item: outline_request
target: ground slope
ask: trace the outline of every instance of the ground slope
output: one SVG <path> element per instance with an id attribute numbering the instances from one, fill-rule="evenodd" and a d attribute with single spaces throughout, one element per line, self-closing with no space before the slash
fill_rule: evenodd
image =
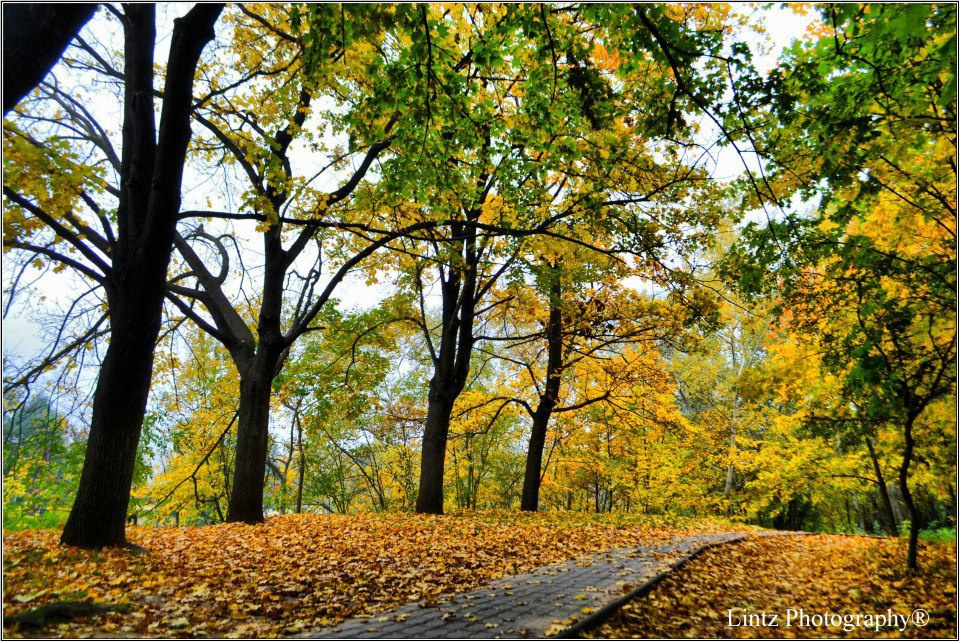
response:
<path id="1" fill-rule="evenodd" d="M 433 602 L 442 594 L 466 591 L 503 576 L 522 572 L 553 562 L 626 546 L 665 541 L 679 534 L 744 530 L 721 522 L 704 521 L 670 524 L 648 518 L 552 513 L 481 512 L 461 515 L 427 516 L 393 514 L 337 516 L 295 515 L 273 518 L 260 525 L 222 525 L 192 528 L 129 528 L 128 538 L 149 552 L 112 549 L 96 552 L 58 546 L 56 530 L 4 533 L 4 614 L 6 635 L 79 637 L 96 633 L 137 634 L 152 637 L 243 636 L 280 636 L 324 627 L 352 616 L 375 613 L 411 601 Z M 30 610 L 59 602 L 91 602 L 117 608 L 117 612 L 82 617 L 29 629 L 16 624 L 8 627 L 10 618 Z"/>
<path id="2" fill-rule="evenodd" d="M 920 574 L 910 575 L 905 569 L 906 540 L 835 535 L 812 535 L 753 538 L 710 550 L 666 578 L 649 594 L 627 605 L 613 620 L 588 634 L 592 637 L 695 638 L 845 637 L 860 638 L 889 637 L 927 637 L 956 638 L 957 561 L 955 544 L 920 542 Z"/>

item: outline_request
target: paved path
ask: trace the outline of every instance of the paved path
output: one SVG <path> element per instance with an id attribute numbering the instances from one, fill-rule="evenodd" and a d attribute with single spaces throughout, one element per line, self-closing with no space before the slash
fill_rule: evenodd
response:
<path id="1" fill-rule="evenodd" d="M 504 577 L 480 589 L 447 597 L 433 606 L 424 607 L 411 603 L 378 615 L 347 620 L 332 628 L 298 636 L 317 639 L 356 638 L 387 639 L 412 638 L 541 638 L 561 634 L 576 622 L 615 600 L 703 546 L 743 538 L 745 532 L 676 538 L 661 544 L 619 549 L 589 557 L 543 567 L 527 574 Z"/>

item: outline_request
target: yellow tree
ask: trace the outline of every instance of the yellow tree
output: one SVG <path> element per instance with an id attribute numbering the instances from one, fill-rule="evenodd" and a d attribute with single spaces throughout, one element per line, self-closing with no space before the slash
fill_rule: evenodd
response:
<path id="1" fill-rule="evenodd" d="M 188 145 L 194 76 L 202 50 L 214 36 L 213 28 L 224 5 L 206 4 L 196 6 L 175 23 L 166 67 L 162 99 L 158 102 L 154 61 L 157 22 L 153 5 L 127 5 L 117 12 L 123 34 L 123 68 L 111 74 L 120 81 L 123 99 L 114 120 L 123 123 L 119 153 L 77 95 L 54 91 L 53 129 L 43 124 L 47 114 L 38 112 L 33 123 L 21 111 L 14 126 L 4 123 L 4 208 L 16 214 L 4 223 L 4 250 L 18 250 L 29 256 L 76 270 L 81 277 L 104 289 L 111 339 L 102 363 L 94 397 L 89 440 L 76 498 L 63 533 L 63 543 L 87 547 L 125 544 L 124 526 L 152 371 L 154 347 L 160 330 L 166 276 L 181 202 L 181 185 Z M 56 163 L 67 139 L 78 141 L 92 160 L 79 163 L 67 156 L 63 164 Z M 112 185 L 90 168 L 100 163 L 114 171 L 117 179 Z M 97 67 L 104 58 L 91 48 L 90 63 Z"/>
<path id="2" fill-rule="evenodd" d="M 185 349 L 158 355 L 152 406 L 157 425 L 153 429 L 161 433 L 161 448 L 153 475 L 143 486 L 134 488 L 134 498 L 140 505 L 139 516 L 162 523 L 172 520 L 178 524 L 223 522 L 225 518 L 234 456 L 239 384 L 239 376 L 229 354 L 203 331 L 191 327 L 184 337 Z"/>
<path id="3" fill-rule="evenodd" d="M 956 345 L 956 7 L 945 5 L 850 5 L 823 5 L 822 18 L 809 41 L 796 44 L 765 86 L 773 91 L 777 129 L 757 130 L 758 149 L 770 162 L 774 175 L 757 194 L 764 203 L 784 203 L 794 191 L 821 200 L 813 217 L 791 215 L 756 233 L 747 232 L 754 248 L 742 253 L 744 284 L 755 285 L 762 270 L 777 266 L 775 280 L 782 289 L 795 326 L 821 347 L 825 369 L 841 378 L 844 401 L 855 405 L 866 435 L 881 425 L 896 425 L 903 436 L 897 482 L 910 519 L 909 567 L 916 570 L 916 544 L 922 518 L 913 499 L 909 477 L 918 449 L 916 426 L 939 400 L 955 397 Z"/>
<path id="4" fill-rule="evenodd" d="M 545 468 L 544 484 L 546 495 L 561 505 L 572 507 L 575 494 L 586 500 L 596 512 L 612 511 L 616 504 L 627 510 L 662 512 L 677 509 L 672 503 L 683 491 L 679 473 L 684 463 L 678 455 L 676 446 L 688 429 L 687 421 L 679 411 L 672 378 L 657 350 L 651 346 L 625 346 L 618 355 L 607 360 L 584 360 L 577 365 L 570 387 L 576 390 L 575 395 L 587 398 L 603 395 L 603 401 L 558 414 L 552 430 L 554 439 Z"/>

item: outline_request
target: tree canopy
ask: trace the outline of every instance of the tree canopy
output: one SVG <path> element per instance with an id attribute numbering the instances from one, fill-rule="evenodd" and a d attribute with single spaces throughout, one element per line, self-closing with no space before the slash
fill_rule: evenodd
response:
<path id="1" fill-rule="evenodd" d="M 127 4 L 86 8 L 52 34 L 72 40 L 52 70 L 22 99 L 5 90 L 3 177 L 4 316 L 35 320 L 37 351 L 4 347 L 4 525 L 64 524 L 63 543 L 95 548 L 126 543 L 125 524 L 259 523 L 273 513 L 546 509 L 725 517 L 782 529 L 909 533 L 908 563 L 915 568 L 920 530 L 956 524 L 956 7 L 948 4 L 814 4 L 792 42 L 762 29 L 767 8 L 709 4 L 199 4 L 188 8 Z M 7 47 L 29 56 L 28 43 L 4 38 Z"/>

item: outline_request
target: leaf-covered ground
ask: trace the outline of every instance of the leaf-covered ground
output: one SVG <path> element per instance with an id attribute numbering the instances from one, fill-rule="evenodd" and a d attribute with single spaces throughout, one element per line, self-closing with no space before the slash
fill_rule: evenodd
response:
<path id="1" fill-rule="evenodd" d="M 622 546 L 661 541 L 681 533 L 744 530 L 743 526 L 704 521 L 670 525 L 621 516 L 596 516 L 556 513 L 529 515 L 505 511 L 435 517 L 396 514 L 335 516 L 295 515 L 268 519 L 263 525 L 223 525 L 187 528 L 128 528 L 128 540 L 148 549 L 146 554 L 115 548 L 97 552 L 59 546 L 57 530 L 4 533 L 4 618 L 55 602 L 76 601 L 113 605 L 122 612 L 83 617 L 41 628 L 4 627 L 5 635 L 78 637 L 94 634 L 182 637 L 280 636 L 322 628 L 350 616 L 373 613 L 413 600 L 429 602 L 444 593 L 470 590 L 500 576 L 522 572 L 549 563 Z"/>
<path id="2" fill-rule="evenodd" d="M 750 638 L 791 637 L 950 637 L 956 639 L 956 546 L 951 544 L 920 542 L 920 574 L 910 577 L 905 570 L 905 540 L 827 535 L 752 538 L 736 544 L 712 549 L 669 576 L 646 596 L 628 604 L 613 620 L 590 633 L 591 637 Z M 890 615 L 907 616 L 907 621 L 898 620 L 894 626 L 879 626 L 893 621 Z M 913 615 L 920 608 L 930 617 L 921 627 L 914 620 L 924 623 L 923 614 Z M 887 621 L 869 617 L 883 615 Z"/>

